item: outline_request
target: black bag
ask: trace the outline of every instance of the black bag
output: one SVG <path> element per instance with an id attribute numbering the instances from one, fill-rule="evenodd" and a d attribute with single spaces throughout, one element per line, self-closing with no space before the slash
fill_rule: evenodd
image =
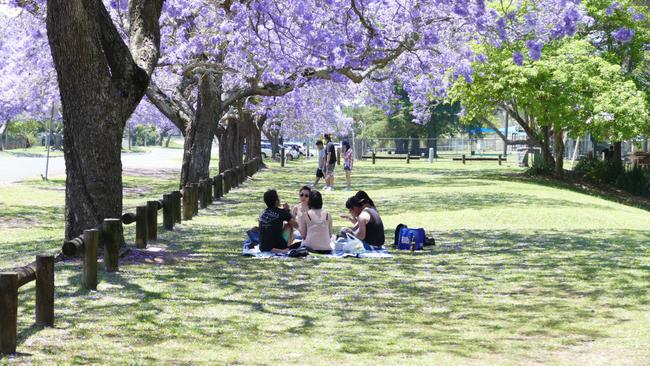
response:
<path id="1" fill-rule="evenodd" d="M 310 255 L 305 247 L 298 247 L 300 248 L 290 250 L 287 254 L 288 257 L 304 257 Z"/>
<path id="2" fill-rule="evenodd" d="M 394 241 L 393 246 L 397 247 L 399 243 L 399 238 L 401 229 L 403 228 L 407 228 L 409 226 L 399 223 L 396 227 L 394 235 Z"/>

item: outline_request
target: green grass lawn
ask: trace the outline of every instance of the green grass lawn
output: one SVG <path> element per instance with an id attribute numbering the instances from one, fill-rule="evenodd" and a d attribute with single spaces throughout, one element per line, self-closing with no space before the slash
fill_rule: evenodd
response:
<path id="1" fill-rule="evenodd" d="M 104 364 L 389 365 L 420 365 L 621 364 L 638 365 L 650 363 L 650 222 L 647 211 L 564 189 L 524 181 L 517 168 L 489 163 L 415 162 L 381 161 L 374 166 L 364 162 L 355 165 L 354 186 L 369 193 L 382 213 L 388 238 L 398 223 L 424 227 L 436 237 L 439 246 L 421 253 L 395 252 L 394 259 L 376 260 L 311 258 L 284 260 L 243 258 L 240 253 L 245 230 L 254 224 L 263 207 L 262 194 L 270 186 L 279 189 L 281 199 L 296 202 L 298 188 L 312 179 L 315 162 L 290 162 L 285 169 L 275 164 L 173 232 L 161 232 L 146 260 L 121 263 L 121 272 L 112 275 L 101 271 L 98 291 L 85 291 L 80 284 L 80 262 L 74 261 L 56 264 L 56 327 L 42 330 L 34 326 L 33 283 L 20 289 L 18 357 L 0 359 L 0 364 Z M 0 269 L 28 262 L 39 252 L 60 250 L 63 213 L 63 181 L 48 182 L 32 181 L 4 187 L 0 194 Z M 143 176 L 125 178 L 125 207 L 133 207 L 176 187 L 176 180 Z M 326 208 L 337 217 L 349 192 L 323 192 Z M 125 235 L 132 244 L 134 227 L 128 225 Z"/>
<path id="2" fill-rule="evenodd" d="M 0 151 L 0 156 L 4 155 L 8 156 L 27 157 L 47 157 L 47 147 L 40 145 L 34 145 L 29 148 L 7 149 L 9 150 Z M 50 147 L 50 157 L 63 157 L 63 151 L 59 150 L 54 150 Z"/>

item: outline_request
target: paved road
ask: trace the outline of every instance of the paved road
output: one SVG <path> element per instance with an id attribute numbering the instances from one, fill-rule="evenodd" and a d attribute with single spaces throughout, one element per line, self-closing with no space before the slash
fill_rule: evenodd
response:
<path id="1" fill-rule="evenodd" d="M 183 149 L 156 149 L 151 152 L 143 153 L 128 153 L 122 154 L 122 161 L 123 169 L 176 169 L 180 171 Z M 10 183 L 31 178 L 36 178 L 45 173 L 46 161 L 46 157 L 18 157 L 8 156 L 4 154 L 0 156 L 0 184 L 5 183 Z M 50 158 L 49 162 L 48 177 L 65 176 L 65 163 L 63 157 Z"/>

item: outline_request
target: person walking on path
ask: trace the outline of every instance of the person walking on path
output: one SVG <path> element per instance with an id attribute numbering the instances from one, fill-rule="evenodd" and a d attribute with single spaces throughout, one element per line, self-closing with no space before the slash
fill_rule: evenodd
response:
<path id="1" fill-rule="evenodd" d="M 334 189 L 334 170 L 337 162 L 336 155 L 336 150 L 330 134 L 325 134 L 324 137 L 327 143 L 326 148 L 326 170 L 325 175 L 326 185 L 323 190 L 330 190 L 330 191 Z"/>
<path id="2" fill-rule="evenodd" d="M 351 174 L 353 166 L 353 161 L 354 159 L 352 150 L 349 143 L 346 141 L 342 141 L 343 155 L 343 166 L 346 178 L 347 186 L 345 189 L 347 191 L 351 191 Z"/>
<path id="3" fill-rule="evenodd" d="M 316 143 L 317 151 L 318 166 L 316 172 L 316 179 L 312 186 L 312 187 L 316 187 L 321 178 L 324 178 L 324 172 L 326 168 L 326 154 L 324 146 L 322 141 L 318 140 Z"/>

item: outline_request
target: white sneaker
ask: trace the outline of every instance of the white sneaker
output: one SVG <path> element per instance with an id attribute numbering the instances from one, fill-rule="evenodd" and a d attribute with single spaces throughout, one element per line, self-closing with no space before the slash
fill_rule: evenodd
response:
<path id="1" fill-rule="evenodd" d="M 325 191 L 329 190 L 330 187 L 326 185 L 327 186 L 323 186 L 322 190 Z"/>

